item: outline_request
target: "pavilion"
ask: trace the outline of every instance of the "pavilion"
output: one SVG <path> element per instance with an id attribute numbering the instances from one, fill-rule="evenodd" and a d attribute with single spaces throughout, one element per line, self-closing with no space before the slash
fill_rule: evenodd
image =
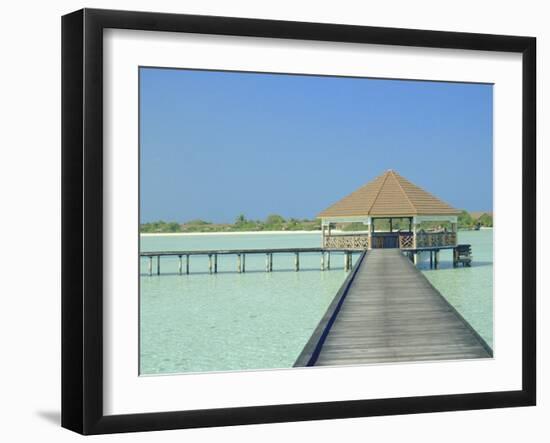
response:
<path id="1" fill-rule="evenodd" d="M 340 200 L 318 214 L 317 218 L 321 218 L 322 236 L 322 247 L 328 249 L 339 249 L 343 248 L 360 250 L 378 248 L 395 248 L 418 251 L 424 248 L 451 248 L 457 245 L 457 218 L 461 212 L 407 180 L 392 170 L 388 170 L 376 178 Z M 365 228 L 358 232 L 333 232 L 334 226 L 348 223 L 354 223 Z M 430 229 L 420 229 L 422 222 L 436 222 L 428 225 L 450 225 L 450 228 Z M 385 229 L 379 229 L 383 223 Z"/>

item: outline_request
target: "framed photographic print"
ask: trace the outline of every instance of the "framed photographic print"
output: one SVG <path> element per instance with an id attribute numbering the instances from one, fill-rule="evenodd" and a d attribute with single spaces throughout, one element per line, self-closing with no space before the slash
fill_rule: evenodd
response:
<path id="1" fill-rule="evenodd" d="M 535 405 L 536 393 L 536 237 L 535 76 L 535 38 L 233 18 L 84 9 L 62 17 L 62 159 L 63 163 L 62 426 L 84 434 L 91 434 Z"/>

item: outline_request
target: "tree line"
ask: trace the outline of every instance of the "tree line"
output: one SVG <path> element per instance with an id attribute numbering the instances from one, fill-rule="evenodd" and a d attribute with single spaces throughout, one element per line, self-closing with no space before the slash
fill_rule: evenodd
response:
<path id="1" fill-rule="evenodd" d="M 317 230 L 321 230 L 321 221 L 317 220 L 290 218 L 286 219 L 282 216 L 277 214 L 268 215 L 264 220 L 254 219 L 249 219 L 243 214 L 239 214 L 233 223 L 214 223 L 200 219 L 192 220 L 182 223 L 161 221 L 140 224 L 140 232 L 145 233 L 208 232 L 232 232 L 255 231 L 296 231 Z"/>
<path id="2" fill-rule="evenodd" d="M 277 214 L 268 215 L 264 220 L 249 219 L 243 214 L 239 214 L 233 223 L 214 223 L 200 219 L 191 220 L 183 223 L 162 220 L 140 224 L 141 233 L 216 232 L 275 231 L 302 231 L 321 230 L 321 221 L 317 219 L 308 219 L 286 218 Z M 493 227 L 493 219 L 490 214 L 484 213 L 476 219 L 469 212 L 464 210 L 458 217 L 458 229 L 474 229 L 480 227 Z M 365 226 L 360 223 L 353 223 L 340 226 L 345 231 L 364 230 Z M 408 220 L 394 220 L 393 229 L 408 229 Z M 389 221 L 380 220 L 376 222 L 377 229 L 389 228 Z M 435 227 L 442 224 L 441 222 L 424 222 L 421 227 L 426 228 Z"/>

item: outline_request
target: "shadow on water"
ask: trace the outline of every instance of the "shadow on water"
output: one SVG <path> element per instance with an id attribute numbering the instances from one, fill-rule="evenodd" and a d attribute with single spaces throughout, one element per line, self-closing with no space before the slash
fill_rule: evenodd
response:
<path id="1" fill-rule="evenodd" d="M 493 262 L 489 261 L 473 261 L 470 267 L 465 267 L 460 265 L 455 268 L 453 267 L 451 262 L 444 262 L 440 263 L 438 269 L 431 269 L 428 263 L 423 263 L 417 267 L 424 271 L 433 271 L 449 269 L 465 269 L 485 267 L 493 266 Z"/>
<path id="2" fill-rule="evenodd" d="M 61 425 L 61 415 L 60 411 L 56 410 L 48 410 L 46 411 L 36 411 L 36 415 L 46 421 L 57 426 Z"/>

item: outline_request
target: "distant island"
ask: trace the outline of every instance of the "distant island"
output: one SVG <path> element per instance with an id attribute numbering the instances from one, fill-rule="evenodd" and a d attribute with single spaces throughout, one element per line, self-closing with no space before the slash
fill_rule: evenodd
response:
<path id="1" fill-rule="evenodd" d="M 240 214 L 232 224 L 228 223 L 214 223 L 200 219 L 192 220 L 183 223 L 173 222 L 158 221 L 146 223 L 140 225 L 140 232 L 145 233 L 174 233 L 181 232 L 185 233 L 220 232 L 237 232 L 260 231 L 308 231 L 321 229 L 321 220 L 300 219 L 292 218 L 286 219 L 280 215 L 274 214 L 270 215 L 264 220 L 257 220 L 247 219 L 244 214 Z"/>
<path id="2" fill-rule="evenodd" d="M 271 214 L 264 220 L 257 220 L 247 219 L 244 214 L 240 214 L 233 223 L 214 223 L 200 219 L 192 220 L 182 223 L 174 221 L 166 221 L 162 220 L 140 224 L 140 233 L 198 233 L 221 232 L 249 232 L 272 231 L 310 231 L 321 230 L 321 221 L 317 219 L 302 219 L 290 218 L 286 219 L 282 216 L 277 214 Z M 464 209 L 458 217 L 458 228 L 464 230 L 478 229 L 482 227 L 493 227 L 493 221 L 492 212 L 469 212 Z M 356 223 L 341 225 L 335 228 L 345 231 L 357 231 L 364 230 L 364 225 Z M 421 224 L 425 228 L 435 227 L 435 221 Z M 394 229 L 405 229 L 408 225 L 403 222 L 403 226 L 394 223 Z M 376 226 L 381 229 L 385 229 L 389 227 L 384 225 L 383 221 L 379 221 Z"/>

